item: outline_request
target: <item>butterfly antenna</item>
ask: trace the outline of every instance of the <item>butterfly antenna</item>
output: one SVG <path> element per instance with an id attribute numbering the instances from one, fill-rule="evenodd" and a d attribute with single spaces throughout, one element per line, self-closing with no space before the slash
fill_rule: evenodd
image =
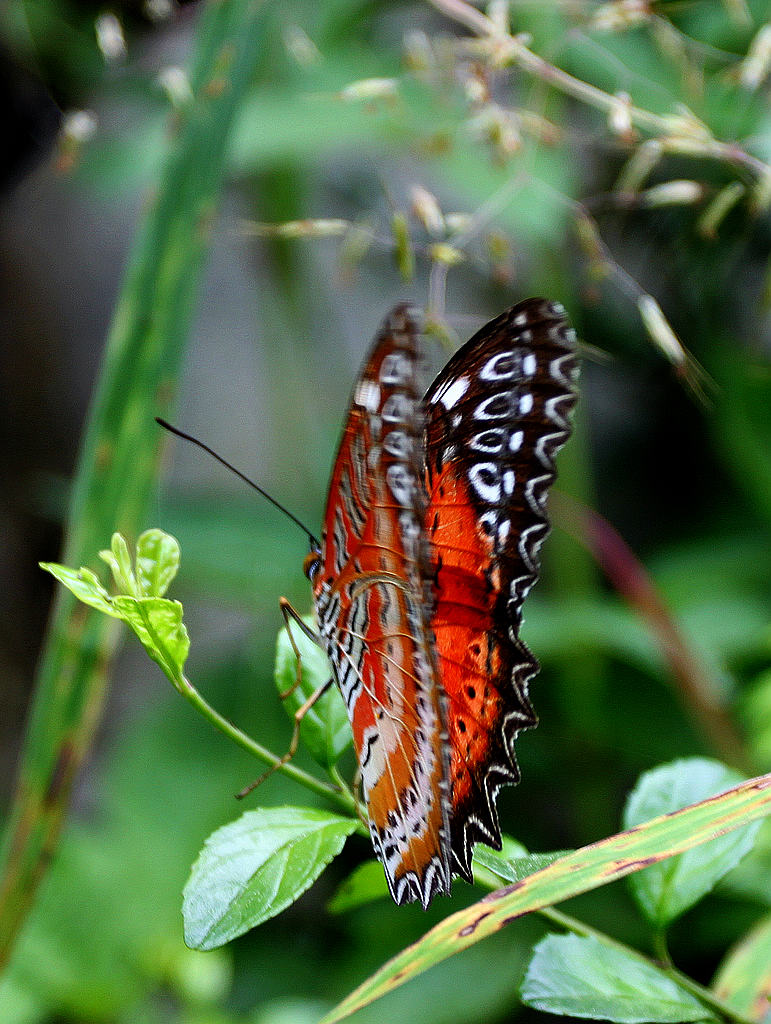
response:
<path id="1" fill-rule="evenodd" d="M 157 423 L 162 427 L 173 434 L 199 447 L 232 472 L 270 502 L 273 506 L 284 514 L 306 534 L 312 547 L 319 548 L 320 544 L 317 539 L 298 518 L 252 480 L 203 442 L 191 435 L 173 426 L 160 417 L 155 417 Z"/>

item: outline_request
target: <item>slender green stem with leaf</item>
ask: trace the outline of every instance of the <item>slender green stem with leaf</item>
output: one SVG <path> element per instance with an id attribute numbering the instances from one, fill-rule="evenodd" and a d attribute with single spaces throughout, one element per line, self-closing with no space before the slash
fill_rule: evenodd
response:
<path id="1" fill-rule="evenodd" d="M 221 732 L 270 768 L 292 779 L 352 816 L 356 816 L 356 803 L 348 787 L 335 768 L 332 784 L 325 783 L 281 758 L 247 735 L 210 705 L 184 673 L 184 666 L 189 650 L 189 638 L 182 620 L 182 604 L 164 597 L 177 572 L 180 560 L 179 545 L 175 539 L 162 531 L 153 529 L 142 534 L 137 541 L 135 562 L 133 566 L 125 539 L 119 533 L 113 534 L 111 549 L 100 552 L 100 557 L 110 566 L 115 586 L 121 593 L 112 595 L 101 585 L 95 573 L 84 567 L 79 570 L 51 563 L 43 563 L 42 568 L 49 572 L 83 603 L 108 617 L 122 620 L 135 632 L 148 654 L 159 666 L 180 695 Z"/>

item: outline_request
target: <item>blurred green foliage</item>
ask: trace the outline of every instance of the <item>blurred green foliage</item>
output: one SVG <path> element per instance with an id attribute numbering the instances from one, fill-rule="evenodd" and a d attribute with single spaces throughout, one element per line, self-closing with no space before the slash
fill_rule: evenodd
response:
<path id="1" fill-rule="evenodd" d="M 771 121 L 768 72 L 753 80 L 752 56 L 768 12 L 763 0 L 660 2 L 634 19 L 631 4 L 512 3 L 511 30 L 536 54 L 617 102 L 599 106 L 531 69 L 490 61 L 488 52 L 431 4 L 297 1 L 264 7 L 252 85 L 239 108 L 226 159 L 227 195 L 239 197 L 212 230 L 230 236 L 242 229 L 234 209 L 264 224 L 336 216 L 353 225 L 342 239 L 288 239 L 264 230 L 246 251 L 258 308 L 244 313 L 272 342 L 255 342 L 255 373 L 263 392 L 259 438 L 268 485 L 312 525 L 320 521 L 326 476 L 350 381 L 375 325 L 397 297 L 431 298 L 442 327 L 457 341 L 471 332 L 443 309 L 487 317 L 527 294 L 544 293 L 565 302 L 587 350 L 578 434 L 561 458 L 560 487 L 610 520 L 643 561 L 700 670 L 702 692 L 685 691 L 662 640 L 640 609 L 625 602 L 574 538 L 576 520 L 560 505 L 546 552 L 545 578 L 528 602 L 524 635 L 544 666 L 532 692 L 542 724 L 518 743 L 524 783 L 499 798 L 503 827 L 534 851 L 573 848 L 617 830 L 623 799 L 642 770 L 675 757 L 717 754 L 699 716 L 713 713 L 740 743 L 744 772 L 770 771 L 771 379 L 769 360 Z M 331 916 L 325 901 L 369 851 L 367 841 L 353 837 L 338 860 L 291 910 L 215 953 L 195 954 L 182 945 L 181 891 L 204 837 L 236 814 L 231 796 L 254 776 L 254 763 L 190 712 L 152 668 L 129 650 L 95 756 L 82 774 L 72 816 L 0 988 L 0 1018 L 9 1024 L 313 1021 L 387 959 L 443 917 L 451 904 L 437 902 L 428 913 L 383 902 Z M 51 0 L 12 0 L 0 14 L 4 47 L 67 110 L 95 106 L 102 116 L 94 137 L 81 139 L 68 119 L 46 172 L 63 192 L 75 190 L 100 210 L 156 188 L 185 99 L 185 78 L 167 71 L 191 51 L 201 11 L 191 5 L 160 27 L 129 6 L 121 12 L 128 53 L 119 61 L 104 60 L 94 27 L 97 9 Z M 280 592 L 304 609 L 311 603 L 300 569 L 304 546 L 292 528 L 249 500 L 177 488 L 163 494 L 149 520 L 181 539 L 183 596 L 196 621 L 191 654 L 198 686 L 218 709 L 274 750 L 285 750 L 290 730 L 271 681 Z M 422 1024 L 534 1017 L 517 1006 L 516 988 L 545 923 L 526 918 L 360 1013 L 356 1021 L 420 1020 Z M 768 912 L 771 842 L 766 826 L 751 856 L 669 932 L 670 952 L 682 970 L 706 985 L 731 946 Z M 571 912 L 627 942 L 644 946 L 649 938 L 626 890 L 617 885 L 571 901 Z M 441 211 L 472 218 L 445 239 L 467 255 L 463 263 L 429 277 L 433 237 L 411 202 L 415 183 L 435 194 Z M 637 303 L 652 294 L 689 355 L 663 350 L 646 334 Z M 417 277 L 405 287 L 394 264 L 391 228 L 394 216 L 407 218 Z M 259 790 L 260 807 L 298 802 L 296 787 L 277 776 Z M 395 95 L 345 99 L 346 87 L 373 77 L 395 81 Z M 669 204 L 646 188 L 684 179 L 699 186 L 688 201 Z M 723 218 L 703 222 L 725 187 L 737 197 Z M 456 882 L 453 909 L 480 896 Z M 225 437 L 243 428 L 223 407 Z M 198 390 L 199 405 L 217 403 Z"/>

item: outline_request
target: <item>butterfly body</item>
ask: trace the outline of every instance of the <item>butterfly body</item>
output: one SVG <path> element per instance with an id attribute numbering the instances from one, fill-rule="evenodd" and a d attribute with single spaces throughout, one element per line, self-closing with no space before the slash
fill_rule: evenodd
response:
<path id="1" fill-rule="evenodd" d="M 437 892 L 449 892 L 453 872 L 471 880 L 471 852 L 477 840 L 501 848 L 495 800 L 498 788 L 519 778 L 513 743 L 519 731 L 537 724 L 526 690 L 538 664 L 519 638 L 522 600 L 538 576 L 538 550 L 548 530 L 544 500 L 555 474 L 553 456 L 569 435 L 568 414 L 574 402 L 575 343 L 561 308 L 541 300 L 528 300 L 492 321 L 454 355 L 422 398 L 419 384 L 420 328 L 415 312 L 399 305 L 386 320 L 358 377 L 332 475 L 320 547 L 309 568 L 320 631 L 351 721 L 374 849 L 383 865 L 391 894 L 397 903 L 419 899 L 425 908 Z"/>

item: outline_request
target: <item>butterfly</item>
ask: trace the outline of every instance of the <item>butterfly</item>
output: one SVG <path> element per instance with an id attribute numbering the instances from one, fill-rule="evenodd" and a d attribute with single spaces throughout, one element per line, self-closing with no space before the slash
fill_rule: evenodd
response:
<path id="1" fill-rule="evenodd" d="M 539 549 L 549 530 L 544 504 L 555 475 L 554 456 L 569 436 L 577 372 L 575 335 L 560 304 L 529 298 L 492 320 L 458 350 L 423 395 L 419 383 L 422 359 L 420 315 L 408 305 L 397 306 L 386 318 L 356 380 L 330 482 L 321 540 L 306 559 L 319 631 L 350 718 L 372 842 L 396 904 L 419 900 L 426 909 L 437 893 L 449 893 L 453 874 L 472 882 L 471 859 L 475 842 L 502 848 L 495 796 L 502 786 L 520 780 L 514 745 L 518 733 L 538 723 L 527 690 L 539 664 L 519 637 L 523 602 L 539 573 Z"/>

